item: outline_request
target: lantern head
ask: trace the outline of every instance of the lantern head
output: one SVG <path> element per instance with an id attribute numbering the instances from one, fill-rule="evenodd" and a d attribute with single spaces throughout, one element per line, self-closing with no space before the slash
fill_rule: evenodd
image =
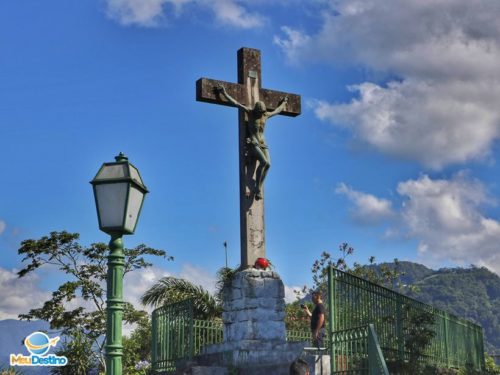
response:
<path id="1" fill-rule="evenodd" d="M 91 183 L 93 187 L 94 194 L 98 216 L 100 230 L 112 235 L 130 234 L 134 233 L 143 203 L 145 195 L 148 191 L 144 184 L 137 168 L 128 162 L 128 158 L 121 152 L 119 155 L 115 157 L 116 162 L 104 163 Z"/>

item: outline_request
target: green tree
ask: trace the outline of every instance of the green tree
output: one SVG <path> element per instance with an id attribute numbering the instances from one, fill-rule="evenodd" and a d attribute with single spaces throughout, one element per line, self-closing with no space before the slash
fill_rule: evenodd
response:
<path id="1" fill-rule="evenodd" d="M 285 309 L 285 326 L 287 330 L 292 331 L 296 331 L 309 332 L 310 328 L 310 322 L 309 318 L 301 306 L 302 302 L 300 301 L 294 301 L 294 302 L 286 304 Z M 307 303 L 311 312 L 313 308 L 312 304 Z"/>
<path id="2" fill-rule="evenodd" d="M 137 369 L 139 363 L 143 362 L 151 363 L 151 345 L 152 341 L 151 322 L 147 314 L 146 314 L 138 320 L 136 327 L 130 335 L 123 338 L 123 351 L 124 355 L 123 360 L 123 370 L 124 374 L 135 375 L 143 374 L 144 372 Z"/>
<path id="3" fill-rule="evenodd" d="M 216 293 L 213 295 L 201 286 L 195 285 L 186 280 L 169 276 L 161 279 L 145 292 L 141 298 L 141 303 L 146 306 L 157 307 L 167 304 L 175 303 L 190 299 L 193 301 L 193 310 L 194 318 L 199 319 L 209 319 L 220 318 L 222 313 L 222 290 L 238 270 L 223 267 L 217 272 Z"/>
<path id="4" fill-rule="evenodd" d="M 500 374 L 500 366 L 496 365 L 494 360 L 492 357 L 485 353 L 485 357 L 486 373 L 488 375 L 496 375 Z"/>
<path id="5" fill-rule="evenodd" d="M 3 367 L 0 363 L 0 375 L 24 375 L 24 371 L 23 373 L 21 370 L 13 368 L 14 367 Z"/>
<path id="6" fill-rule="evenodd" d="M 51 368 L 51 374 L 64 375 L 87 375 L 89 369 L 96 367 L 96 361 L 92 347 L 93 341 L 80 331 L 77 330 L 67 336 L 62 348 L 55 353 L 59 356 L 66 356 L 68 359 L 68 364 L 65 366 Z"/>
<path id="7" fill-rule="evenodd" d="M 18 318 L 28 320 L 37 319 L 49 321 L 51 329 L 61 330 L 63 335 L 71 337 L 77 337 L 81 334 L 91 343 L 92 353 L 92 362 L 98 362 L 101 368 L 105 368 L 104 349 L 106 330 L 106 307 L 105 298 L 106 294 L 107 262 L 108 246 L 103 243 L 94 243 L 87 247 L 82 246 L 77 242 L 80 234 L 63 232 L 51 232 L 49 236 L 45 236 L 37 240 L 30 239 L 23 241 L 18 251 L 27 265 L 17 273 L 22 278 L 42 267 L 55 267 L 70 279 L 62 284 L 52 293 L 52 298 L 44 303 L 42 307 L 33 309 L 26 314 L 21 314 Z M 125 258 L 124 275 L 132 271 L 150 267 L 152 264 L 146 260 L 145 256 L 157 256 L 172 260 L 173 258 L 167 256 L 165 251 L 151 248 L 144 245 L 140 245 L 132 249 L 124 249 Z M 123 320 L 128 323 L 137 323 L 144 316 L 144 312 L 136 310 L 132 304 L 124 302 L 124 309 Z M 75 303 L 77 298 L 81 298 L 89 308 L 82 306 L 72 307 L 71 302 Z M 68 351 L 70 360 L 72 354 Z"/>
<path id="8" fill-rule="evenodd" d="M 345 271 L 374 283 L 396 290 L 404 287 L 400 279 L 406 274 L 399 268 L 399 260 L 394 258 L 394 262 L 390 267 L 387 263 L 376 266 L 374 256 L 369 256 L 367 264 L 363 265 L 354 261 L 351 267 L 346 259 L 354 253 L 354 248 L 347 243 L 343 243 L 339 245 L 340 255 L 335 259 L 330 253 L 325 251 L 321 255 L 313 264 L 311 269 L 313 284 L 312 288 L 304 287 L 302 291 L 311 293 L 314 290 L 321 290 L 325 296 L 327 293 L 327 286 L 328 270 L 331 266 L 342 271 Z M 406 287 L 411 288 L 411 286 Z"/>
<path id="9" fill-rule="evenodd" d="M 219 303 L 213 295 L 201 286 L 195 285 L 188 281 L 183 279 L 168 276 L 160 279 L 149 289 L 145 292 L 141 298 L 141 303 L 146 306 L 157 307 L 167 304 L 175 303 L 190 299 L 193 301 L 193 314 L 196 319 L 208 319 L 220 316 L 222 311 Z"/>
<path id="10" fill-rule="evenodd" d="M 330 252 L 325 251 L 321 253 L 319 259 L 315 260 L 311 268 L 312 282 L 311 288 L 306 285 L 300 290 L 295 290 L 296 297 L 296 301 L 286 305 L 286 316 L 285 320 L 286 328 L 290 330 L 309 330 L 308 319 L 300 305 L 304 295 L 308 295 L 317 290 L 322 292 L 325 298 L 328 294 L 328 269 L 331 267 L 347 272 L 385 286 L 389 283 L 394 284 L 403 275 L 396 269 L 391 271 L 388 266 L 381 272 L 377 272 L 369 267 L 375 263 L 375 257 L 371 256 L 368 260 L 368 266 L 363 266 L 355 262 L 351 268 L 348 262 L 348 257 L 354 253 L 354 248 L 347 243 L 343 243 L 339 245 L 340 255 L 336 258 L 332 256 Z"/>
<path id="11" fill-rule="evenodd" d="M 348 262 L 348 257 L 354 253 L 354 248 L 347 243 L 342 243 L 339 247 L 340 254 L 336 259 L 328 252 L 323 252 L 313 264 L 311 270 L 313 283 L 311 287 L 304 286 L 301 291 L 295 291 L 299 302 L 304 294 L 309 294 L 317 290 L 321 291 L 326 300 L 328 296 L 328 269 L 332 267 L 352 274 L 376 284 L 398 291 L 404 288 L 414 290 L 413 286 L 404 286 L 401 280 L 405 274 L 399 267 L 399 262 L 396 258 L 393 264 L 376 265 L 374 256 L 369 257 L 367 266 L 354 262 L 351 267 Z M 421 372 L 419 360 L 435 335 L 434 326 L 434 317 L 425 311 L 415 310 L 405 307 L 404 322 L 406 335 L 404 344 L 407 351 L 411 353 L 409 364 L 411 370 L 407 373 L 416 374 Z M 309 330 L 308 326 L 298 302 L 286 305 L 286 311 L 287 315 L 285 321 L 287 330 Z M 350 316 L 356 313 L 347 306 L 340 306 L 347 310 L 345 315 Z M 405 371 L 403 363 L 396 363 L 398 371 Z M 394 316 L 383 317 L 389 321 L 393 320 Z"/>

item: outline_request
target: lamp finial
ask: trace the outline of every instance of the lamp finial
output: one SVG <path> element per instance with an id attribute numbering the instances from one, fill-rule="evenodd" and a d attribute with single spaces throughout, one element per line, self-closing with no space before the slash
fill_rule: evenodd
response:
<path id="1" fill-rule="evenodd" d="M 127 158 L 123 152 L 120 152 L 118 156 L 115 157 L 116 162 L 128 161 L 128 156 Z"/>

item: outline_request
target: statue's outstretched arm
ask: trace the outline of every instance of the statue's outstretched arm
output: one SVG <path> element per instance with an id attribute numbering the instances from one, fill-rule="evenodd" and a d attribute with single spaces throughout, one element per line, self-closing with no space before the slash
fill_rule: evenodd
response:
<path id="1" fill-rule="evenodd" d="M 218 85 L 216 88 L 216 92 L 217 92 L 223 96 L 231 103 L 235 106 L 243 110 L 247 111 L 251 111 L 251 108 L 248 107 L 240 103 L 230 96 L 227 92 L 223 85 Z"/>
<path id="2" fill-rule="evenodd" d="M 281 99 L 280 103 L 276 109 L 272 111 L 268 112 L 267 111 L 267 116 L 270 117 L 271 117 L 278 114 L 283 111 L 288 101 L 288 97 L 286 95 L 285 97 Z"/>

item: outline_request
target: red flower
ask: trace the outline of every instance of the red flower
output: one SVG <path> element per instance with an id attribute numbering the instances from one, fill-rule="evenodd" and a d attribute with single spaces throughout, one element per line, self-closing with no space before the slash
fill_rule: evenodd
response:
<path id="1" fill-rule="evenodd" d="M 269 266 L 269 262 L 267 259 L 263 258 L 258 258 L 255 263 L 254 266 L 255 268 L 260 269 L 264 269 L 264 270 L 268 268 Z"/>

